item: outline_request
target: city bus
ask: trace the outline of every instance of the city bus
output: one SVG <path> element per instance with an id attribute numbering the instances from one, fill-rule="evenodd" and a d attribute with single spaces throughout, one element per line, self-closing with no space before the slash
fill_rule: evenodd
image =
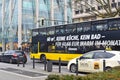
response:
<path id="1" fill-rule="evenodd" d="M 76 57 L 80 56 L 86 52 L 94 50 L 106 50 L 104 49 L 111 50 L 120 50 L 120 19 L 119 17 L 117 18 L 112 18 L 99 20 L 89 21 L 77 23 L 68 24 L 55 26 L 45 27 L 43 27 L 32 29 L 32 38 L 31 47 L 30 58 L 33 59 L 33 57 L 38 60 L 43 61 L 47 60 L 58 61 L 60 58 L 62 62 L 67 62 L 72 59 Z"/>

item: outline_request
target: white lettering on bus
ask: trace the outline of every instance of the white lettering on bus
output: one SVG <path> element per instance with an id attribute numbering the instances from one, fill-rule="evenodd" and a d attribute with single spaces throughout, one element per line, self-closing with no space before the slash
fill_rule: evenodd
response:
<path id="1" fill-rule="evenodd" d="M 65 36 L 58 36 L 57 38 L 56 36 L 56 41 L 65 41 Z"/>
<path id="2" fill-rule="evenodd" d="M 71 46 L 79 46 L 79 41 L 73 41 Z"/>
<path id="3" fill-rule="evenodd" d="M 80 38 L 80 40 L 89 40 L 90 39 L 90 35 L 81 35 Z"/>
<path id="4" fill-rule="evenodd" d="M 119 46 L 120 44 L 120 40 L 104 40 L 102 41 L 95 41 L 95 45 L 108 45 L 115 46 L 115 45 Z"/>
<path id="5" fill-rule="evenodd" d="M 55 45 L 57 46 L 61 46 L 61 42 L 56 42 Z"/>
<path id="6" fill-rule="evenodd" d="M 66 40 L 79 40 L 79 35 L 72 35 L 74 36 L 70 35 L 68 36 L 66 36 Z"/>
<path id="7" fill-rule="evenodd" d="M 94 45 L 94 41 L 81 41 L 80 44 L 80 46 L 90 46 Z"/>
<path id="8" fill-rule="evenodd" d="M 71 42 L 62 42 L 62 46 L 71 46 Z"/>
<path id="9" fill-rule="evenodd" d="M 101 34 L 92 34 L 91 37 L 92 41 L 94 39 L 100 39 L 101 38 Z"/>
<path id="10" fill-rule="evenodd" d="M 68 50 L 77 51 L 77 48 L 68 48 Z"/>
<path id="11" fill-rule="evenodd" d="M 49 37 L 48 36 L 47 41 L 50 41 L 51 38 Z"/>
<path id="12" fill-rule="evenodd" d="M 99 40 L 95 41 L 76 41 L 62 42 L 57 42 L 55 43 L 57 47 L 58 46 L 90 46 L 97 45 L 101 45 L 114 46 L 119 46 L 120 44 L 120 40 Z"/>

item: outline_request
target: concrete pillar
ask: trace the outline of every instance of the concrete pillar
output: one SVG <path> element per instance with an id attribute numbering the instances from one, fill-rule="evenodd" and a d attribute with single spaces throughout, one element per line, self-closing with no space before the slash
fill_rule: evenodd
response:
<path id="1" fill-rule="evenodd" d="M 2 50 L 4 53 L 5 49 L 5 41 L 4 28 L 4 18 L 5 14 L 4 16 L 5 12 L 5 0 L 2 0 Z"/>
<path id="2" fill-rule="evenodd" d="M 18 0 L 18 5 L 19 3 L 18 8 L 18 48 L 19 48 L 23 47 L 21 46 L 22 40 L 22 0 Z"/>
<path id="3" fill-rule="evenodd" d="M 68 20 L 67 19 L 67 0 L 64 0 L 64 20 L 66 25 L 67 23 Z"/>
<path id="4" fill-rule="evenodd" d="M 39 25 L 39 22 L 38 24 L 39 20 L 39 0 L 35 0 L 35 7 L 36 11 L 35 9 L 36 12 L 33 14 L 36 14 L 35 18 L 36 16 L 35 20 L 36 18 L 36 24 L 38 25 L 36 25 L 38 29 Z"/>
<path id="5" fill-rule="evenodd" d="M 14 0 L 10 0 L 9 5 L 9 38 L 8 36 L 9 40 L 9 49 L 12 50 L 13 48 L 13 34 L 12 21 L 12 16 L 13 14 L 12 10 L 13 12 L 12 8 L 13 10 L 12 1 Z"/>
<path id="6" fill-rule="evenodd" d="M 50 19 L 53 27 L 54 23 L 54 0 L 51 0 L 51 19 Z"/>

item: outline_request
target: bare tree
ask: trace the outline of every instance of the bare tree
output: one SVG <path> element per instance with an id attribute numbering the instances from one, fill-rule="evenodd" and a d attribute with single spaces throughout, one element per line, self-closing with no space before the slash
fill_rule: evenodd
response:
<path id="1" fill-rule="evenodd" d="M 76 8 L 79 9 L 79 7 L 81 11 L 82 8 L 87 9 L 90 11 L 88 13 L 94 16 L 102 17 L 103 18 L 114 17 L 118 15 L 120 15 L 120 6 L 118 6 L 118 4 L 114 2 L 111 1 L 113 0 L 75 0 L 74 3 Z"/>

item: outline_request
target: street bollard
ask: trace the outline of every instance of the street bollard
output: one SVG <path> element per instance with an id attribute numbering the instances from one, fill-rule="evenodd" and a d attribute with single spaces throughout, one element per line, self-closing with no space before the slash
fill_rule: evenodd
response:
<path id="1" fill-rule="evenodd" d="M 35 69 L 35 59 L 33 55 L 33 69 Z"/>
<path id="2" fill-rule="evenodd" d="M 19 57 L 18 55 L 17 65 L 19 68 Z"/>
<path id="3" fill-rule="evenodd" d="M 59 58 L 59 73 L 61 73 L 61 58 Z"/>
<path id="4" fill-rule="evenodd" d="M 22 61 L 23 65 L 23 67 L 25 67 L 24 58 Z"/>
<path id="5" fill-rule="evenodd" d="M 47 64 L 47 70 L 48 72 L 52 72 L 52 61 L 48 61 Z"/>
<path id="6" fill-rule="evenodd" d="M 78 57 L 76 60 L 76 75 L 78 75 Z"/>
<path id="7" fill-rule="evenodd" d="M 105 61 L 104 59 L 103 62 L 103 71 L 105 71 L 105 65 L 106 67 Z"/>
<path id="8" fill-rule="evenodd" d="M 44 64 L 44 71 L 46 71 L 46 67 L 47 61 L 45 59 Z"/>

